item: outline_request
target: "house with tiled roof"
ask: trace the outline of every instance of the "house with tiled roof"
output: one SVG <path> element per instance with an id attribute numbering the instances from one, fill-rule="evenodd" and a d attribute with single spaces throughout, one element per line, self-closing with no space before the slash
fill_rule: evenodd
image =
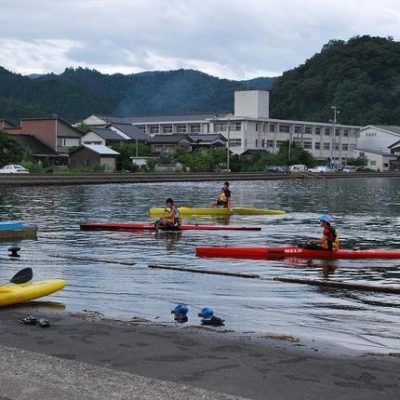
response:
<path id="1" fill-rule="evenodd" d="M 15 128 L 16 126 L 12 123 L 9 121 L 5 119 L 0 119 L 0 131 L 5 129 L 6 128 Z"/>
<path id="2" fill-rule="evenodd" d="M 11 139 L 17 142 L 24 150 L 24 159 L 30 159 L 35 162 L 38 162 L 44 166 L 55 165 L 64 165 L 68 164 L 68 156 L 63 154 L 59 154 L 39 140 L 33 136 L 29 135 L 17 134 L 12 134 L 14 135 L 9 135 Z"/>
<path id="3" fill-rule="evenodd" d="M 25 135 L 34 137 L 53 150 L 57 153 L 61 154 L 68 155 L 70 149 L 81 144 L 82 133 L 77 129 L 63 120 L 57 117 L 52 118 L 27 118 L 21 119 L 19 127 L 15 127 L 5 128 L 4 131 L 11 135 Z"/>
<path id="4" fill-rule="evenodd" d="M 99 167 L 103 167 L 105 171 L 110 172 L 114 172 L 116 169 L 116 159 L 120 153 L 108 147 L 103 145 L 93 144 L 83 144 L 76 148 L 72 149 L 69 156 L 70 160 L 70 167 L 74 168 L 81 167 L 90 168 L 98 166 Z"/>

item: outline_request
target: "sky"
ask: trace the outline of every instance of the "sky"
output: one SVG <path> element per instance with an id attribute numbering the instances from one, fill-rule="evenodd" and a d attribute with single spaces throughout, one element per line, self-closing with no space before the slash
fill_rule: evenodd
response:
<path id="1" fill-rule="evenodd" d="M 391 37 L 396 41 L 400 40 L 400 0 L 162 0 L 0 0 L 0 66 L 20 74 L 62 73 L 67 67 L 81 67 L 94 69 L 107 74 L 120 73 L 127 74 L 149 71 L 175 70 L 181 68 L 198 70 L 220 78 L 243 80 L 262 76 L 267 77 L 277 76 L 303 63 L 321 50 L 322 46 L 332 40 L 347 40 L 358 35 Z"/>

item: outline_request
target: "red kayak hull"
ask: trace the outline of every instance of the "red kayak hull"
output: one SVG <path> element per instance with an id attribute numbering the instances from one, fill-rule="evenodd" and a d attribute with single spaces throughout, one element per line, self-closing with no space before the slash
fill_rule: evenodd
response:
<path id="1" fill-rule="evenodd" d="M 199 257 L 215 257 L 230 258 L 253 259 L 266 259 L 289 258 L 318 259 L 400 259 L 400 250 L 349 250 L 341 249 L 336 251 L 316 250 L 305 249 L 293 246 L 279 246 L 267 247 L 196 247 L 196 255 Z"/>
<path id="2" fill-rule="evenodd" d="M 124 231 L 143 230 L 155 230 L 154 223 L 126 222 L 95 222 L 91 223 L 85 223 L 80 225 L 80 230 L 120 230 Z M 159 227 L 159 230 L 168 231 L 200 230 L 214 231 L 215 230 L 231 231 L 235 230 L 242 231 L 260 231 L 262 227 L 250 226 L 208 225 L 193 224 L 185 224 L 175 228 L 167 228 Z"/>

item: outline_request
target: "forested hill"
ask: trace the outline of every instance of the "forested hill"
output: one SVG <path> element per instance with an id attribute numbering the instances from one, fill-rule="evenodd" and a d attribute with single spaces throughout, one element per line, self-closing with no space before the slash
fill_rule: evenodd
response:
<path id="1" fill-rule="evenodd" d="M 269 90 L 275 78 L 259 78 L 248 81 L 235 81 L 217 78 L 198 71 L 190 70 L 181 70 L 162 72 L 147 72 L 129 75 L 118 74 L 106 75 L 93 70 L 80 68 L 76 69 L 67 68 L 61 75 L 50 74 L 39 76 L 25 77 L 0 68 L 0 118 L 16 122 L 22 117 L 38 117 L 56 115 L 69 121 L 76 121 L 93 114 L 134 115 L 149 114 L 212 112 L 226 112 L 233 111 L 234 90 L 256 89 Z"/>
<path id="2" fill-rule="evenodd" d="M 339 122 L 343 123 L 360 125 L 375 124 L 400 125 L 400 43 L 392 40 L 378 37 L 363 36 L 352 38 L 346 42 L 338 40 L 331 41 L 317 54 L 300 66 L 283 74 L 275 83 L 271 92 L 270 105 L 270 115 L 275 118 L 282 118 L 315 121 L 327 121 L 334 116 L 330 106 L 335 105 L 340 109 Z"/>
<path id="3" fill-rule="evenodd" d="M 400 125 L 400 43 L 388 38 L 363 36 L 353 38 L 347 41 L 333 40 L 324 46 L 321 51 L 298 67 L 286 72 L 280 78 L 258 78 L 246 81 L 236 81 L 221 79 L 193 70 L 181 70 L 161 72 L 147 72 L 129 75 L 116 74 L 106 75 L 90 69 L 67 69 L 60 75 L 50 74 L 33 77 L 25 77 L 8 71 L 0 67 L 0 118 L 16 121 L 22 117 L 38 117 L 56 114 L 68 121 L 76 121 L 93 114 L 133 115 L 173 113 L 222 112 L 233 111 L 234 91 L 252 89 L 270 90 L 270 117 L 278 118 L 328 122 L 333 116 L 331 106 L 336 105 L 340 111 L 337 122 L 358 125 L 375 124 Z"/>

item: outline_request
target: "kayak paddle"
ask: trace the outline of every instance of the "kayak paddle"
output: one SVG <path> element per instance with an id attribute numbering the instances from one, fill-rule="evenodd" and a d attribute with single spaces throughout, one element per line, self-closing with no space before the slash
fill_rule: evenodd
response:
<path id="1" fill-rule="evenodd" d="M 31 279 L 32 281 L 33 273 L 32 269 L 28 267 L 29 268 L 25 268 L 16 273 L 10 280 L 11 283 L 17 284 L 21 284 L 29 282 Z"/>

